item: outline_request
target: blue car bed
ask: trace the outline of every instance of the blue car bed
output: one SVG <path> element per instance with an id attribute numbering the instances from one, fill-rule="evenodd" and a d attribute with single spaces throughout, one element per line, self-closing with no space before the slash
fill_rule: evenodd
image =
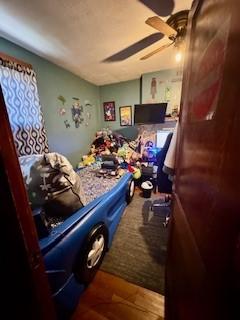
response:
<path id="1" fill-rule="evenodd" d="M 85 287 L 93 278 L 103 259 L 104 255 L 111 245 L 113 237 L 126 205 L 130 202 L 134 194 L 134 182 L 130 173 L 126 172 L 120 177 L 108 174 L 100 175 L 99 169 L 88 167 L 76 173 L 69 164 L 64 157 L 54 153 L 53 158 L 44 156 L 22 157 L 20 162 L 34 216 L 38 234 L 41 251 L 45 262 L 45 266 L 53 296 L 57 307 L 61 312 L 74 310 L 78 302 L 79 297 Z"/>

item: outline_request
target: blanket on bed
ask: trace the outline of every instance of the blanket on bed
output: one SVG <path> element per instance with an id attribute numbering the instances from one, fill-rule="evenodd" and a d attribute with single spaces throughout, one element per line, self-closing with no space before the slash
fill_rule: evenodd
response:
<path id="1" fill-rule="evenodd" d="M 117 184 L 118 180 L 116 177 L 111 177 L 110 175 L 104 176 L 100 176 L 96 173 L 98 173 L 98 169 L 94 169 L 94 167 L 93 166 L 89 166 L 84 168 L 77 172 L 80 178 L 80 180 L 81 200 L 84 205 L 86 205 L 95 199 L 99 197 L 110 190 Z"/>

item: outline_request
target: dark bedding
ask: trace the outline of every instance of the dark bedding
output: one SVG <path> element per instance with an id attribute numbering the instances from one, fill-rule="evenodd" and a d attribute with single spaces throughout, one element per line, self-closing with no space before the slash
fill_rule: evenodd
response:
<path id="1" fill-rule="evenodd" d="M 116 177 L 109 174 L 99 174 L 99 168 L 92 166 L 87 167 L 75 172 L 67 159 L 63 156 L 57 153 L 50 153 L 43 155 L 20 156 L 19 160 L 30 204 L 33 210 L 40 207 L 44 209 L 44 216 L 49 227 L 55 227 L 63 222 L 67 217 L 71 215 L 83 206 L 85 206 L 95 199 L 112 189 L 116 185 L 118 181 Z"/>
<path id="2" fill-rule="evenodd" d="M 33 155 L 20 157 L 19 160 L 30 204 L 33 210 L 42 206 L 48 216 L 68 216 L 78 209 L 83 206 L 80 196 L 80 179 L 67 159 L 63 156 L 57 153 L 49 153 L 42 155 Z"/>

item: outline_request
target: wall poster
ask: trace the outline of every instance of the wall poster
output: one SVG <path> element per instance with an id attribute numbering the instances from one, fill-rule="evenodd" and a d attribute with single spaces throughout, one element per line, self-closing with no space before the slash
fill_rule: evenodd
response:
<path id="1" fill-rule="evenodd" d="M 121 106 L 123 107 L 119 107 L 120 123 L 121 126 L 131 126 L 132 124 L 132 107 L 130 106 Z"/>
<path id="2" fill-rule="evenodd" d="M 104 120 L 107 121 L 114 121 L 116 120 L 115 109 L 115 102 L 113 101 L 109 101 L 111 102 L 105 102 L 103 103 L 104 115 Z"/>

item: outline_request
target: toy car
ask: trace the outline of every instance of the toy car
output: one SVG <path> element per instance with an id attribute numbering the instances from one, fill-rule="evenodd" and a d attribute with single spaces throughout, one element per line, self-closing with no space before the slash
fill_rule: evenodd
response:
<path id="1" fill-rule="evenodd" d="M 39 237 L 39 241 L 41 252 L 44 258 L 45 266 L 53 296 L 57 309 L 61 314 L 72 311 L 76 307 L 79 298 L 85 287 L 93 278 L 103 259 L 105 253 L 110 247 L 116 230 L 126 205 L 130 202 L 134 194 L 134 181 L 131 173 L 127 173 L 121 177 L 113 188 L 77 211 L 51 230 L 46 227 L 42 214 L 42 210 L 38 209 L 34 210 L 34 217 Z"/>

